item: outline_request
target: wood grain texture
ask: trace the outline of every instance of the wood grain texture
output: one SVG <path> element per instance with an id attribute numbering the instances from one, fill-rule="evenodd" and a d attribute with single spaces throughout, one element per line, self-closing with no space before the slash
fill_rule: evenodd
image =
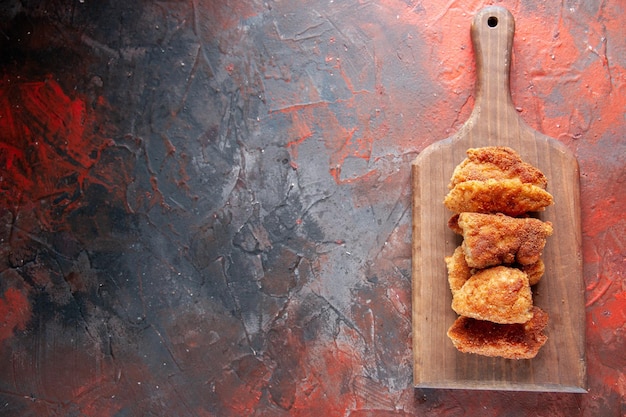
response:
<path id="1" fill-rule="evenodd" d="M 585 330 L 584 287 L 582 270 L 579 171 L 576 159 L 566 147 L 557 141 L 533 130 L 522 121 L 514 107 L 509 90 L 509 72 L 514 30 L 514 19 L 507 9 L 493 6 L 481 10 L 474 18 L 471 29 L 477 67 L 477 90 L 474 110 L 464 126 L 453 136 L 430 146 L 420 153 L 412 164 L 413 210 L 413 285 L 413 318 L 414 385 L 418 387 L 542 391 L 585 392 L 586 372 L 584 345 Z M 546 332 L 549 338 L 535 359 L 518 361 L 459 353 L 445 334 L 457 316 L 450 307 L 452 298 L 448 284 L 444 257 L 451 254 L 462 240 L 446 227 L 451 214 L 443 205 L 443 200 L 448 191 L 447 186 L 455 166 L 464 159 L 467 148 L 493 145 L 508 146 L 520 153 L 522 159 L 538 167 L 548 178 L 548 189 L 554 196 L 555 204 L 539 214 L 539 218 L 553 223 L 554 233 L 547 241 L 543 257 L 546 267 L 545 275 L 534 291 L 534 304 L 549 313 L 550 319 Z"/>

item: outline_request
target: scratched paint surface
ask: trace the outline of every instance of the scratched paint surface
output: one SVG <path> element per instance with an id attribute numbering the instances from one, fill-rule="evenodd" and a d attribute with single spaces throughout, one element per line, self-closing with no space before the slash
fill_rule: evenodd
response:
<path id="1" fill-rule="evenodd" d="M 587 315 L 588 395 L 415 390 L 411 387 L 410 222 L 409 164 L 420 150 L 457 130 L 472 110 L 475 71 L 468 27 L 474 12 L 493 1 L 279 1 L 99 2 L 87 1 L 4 2 L 0 8 L 0 406 L 4 416 L 229 416 L 250 415 L 425 416 L 498 415 L 523 416 L 618 416 L 626 414 L 626 280 L 626 211 L 624 193 L 626 182 L 626 43 L 623 1 L 501 1 L 517 18 L 511 83 L 513 98 L 523 118 L 534 128 L 565 143 L 579 157 L 581 180 Z"/>

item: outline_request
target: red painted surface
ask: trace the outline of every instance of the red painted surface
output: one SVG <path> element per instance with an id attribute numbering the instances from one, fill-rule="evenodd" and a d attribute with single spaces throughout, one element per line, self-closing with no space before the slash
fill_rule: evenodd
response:
<path id="1" fill-rule="evenodd" d="M 0 158 L 0 408 L 6 416 L 86 415 L 94 417 L 132 415 L 226 416 L 234 415 L 449 416 L 465 415 L 618 416 L 626 414 L 626 313 L 626 211 L 624 193 L 626 159 L 626 39 L 620 1 L 557 2 L 481 1 L 433 2 L 380 0 L 376 1 L 200 2 L 102 6 L 85 1 L 64 9 L 53 1 L 34 9 L 17 2 L 1 11 Z M 475 11 L 492 2 L 508 7 L 517 19 L 511 85 L 514 102 L 529 126 L 558 139 L 574 151 L 580 163 L 587 318 L 588 395 L 420 390 L 411 387 L 410 200 L 409 163 L 420 150 L 458 130 L 472 110 L 475 72 L 468 26 Z"/>
<path id="2" fill-rule="evenodd" d="M 0 342 L 10 338 L 14 336 L 14 330 L 21 331 L 25 330 L 27 324 L 31 317 L 30 305 L 26 296 L 20 291 L 11 287 L 6 290 L 3 298 L 0 302 L 0 317 L 2 317 L 2 322 L 0 325 Z"/>

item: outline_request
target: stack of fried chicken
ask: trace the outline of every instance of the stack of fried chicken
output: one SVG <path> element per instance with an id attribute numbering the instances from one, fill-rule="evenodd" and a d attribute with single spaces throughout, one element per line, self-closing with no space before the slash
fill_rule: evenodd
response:
<path id="1" fill-rule="evenodd" d="M 447 333 L 458 351 L 513 359 L 529 359 L 535 357 L 548 338 L 543 331 L 548 321 L 548 314 L 533 304 L 531 287 L 539 282 L 545 269 L 541 256 L 547 239 L 553 233 L 552 224 L 529 216 L 533 212 L 541 211 L 553 203 L 553 196 L 546 191 L 547 179 L 540 170 L 523 161 L 513 149 L 506 147 L 484 147 L 467 149 L 467 158 L 456 167 L 449 185 L 450 190 L 444 201 L 445 206 L 456 214 L 449 220 L 448 226 L 463 238 L 462 244 L 445 260 L 448 271 L 448 279 L 453 297 L 452 308 L 459 316 Z"/>

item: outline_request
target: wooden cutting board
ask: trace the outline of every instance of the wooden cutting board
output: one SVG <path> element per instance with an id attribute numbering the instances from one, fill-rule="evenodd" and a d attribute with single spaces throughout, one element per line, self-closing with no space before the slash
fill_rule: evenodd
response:
<path id="1" fill-rule="evenodd" d="M 579 171 L 575 156 L 561 143 L 533 130 L 523 122 L 513 104 L 509 88 L 509 73 L 515 21 L 509 11 L 501 7 L 492 6 L 481 10 L 474 18 L 471 29 L 478 76 L 475 107 L 470 117 L 457 134 L 427 147 L 412 163 L 413 213 L 412 275 L 414 382 L 415 387 L 538 391 L 586 392 L 584 285 L 582 271 Z M 546 332 L 549 338 L 536 357 L 530 360 L 508 360 L 458 352 L 445 333 L 458 316 L 451 308 L 452 297 L 448 284 L 444 256 L 451 255 L 462 240 L 447 227 L 447 222 L 452 213 L 444 207 L 443 200 L 448 191 L 447 186 L 456 165 L 464 159 L 468 148 L 493 145 L 508 146 L 517 151 L 525 161 L 539 168 L 548 178 L 548 190 L 554 196 L 555 204 L 539 214 L 539 218 L 553 223 L 554 233 L 548 240 L 542 256 L 546 265 L 545 275 L 534 290 L 534 302 L 551 316 Z"/>

